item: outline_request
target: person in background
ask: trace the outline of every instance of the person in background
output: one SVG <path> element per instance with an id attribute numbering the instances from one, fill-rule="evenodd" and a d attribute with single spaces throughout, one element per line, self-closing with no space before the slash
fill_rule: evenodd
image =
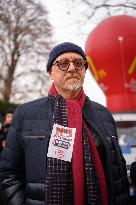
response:
<path id="1" fill-rule="evenodd" d="M 132 204 L 136 205 L 134 204 L 136 204 L 136 161 L 132 163 L 130 167 L 130 177 L 132 182 L 133 188 L 133 193 L 134 191 L 132 198 L 131 196 L 132 200 Z"/>
<path id="2" fill-rule="evenodd" d="M 6 144 L 6 139 L 8 132 L 9 128 L 11 125 L 13 117 L 14 111 L 14 109 L 12 108 L 10 108 L 8 109 L 7 110 L 4 118 L 1 114 L 0 127 L 0 153 L 1 153 Z M 0 195 L 0 204 L 3 205 L 4 202 L 3 201 L 1 194 Z"/>
<path id="3" fill-rule="evenodd" d="M 103 106 L 98 103 L 91 101 L 85 94 L 83 88 L 83 83 L 88 65 L 86 56 L 82 48 L 75 44 L 70 42 L 64 42 L 54 47 L 50 53 L 46 68 L 49 75 L 53 82 L 47 97 L 41 98 L 24 104 L 18 107 L 15 111 L 13 121 L 8 134 L 6 146 L 1 154 L 0 169 L 0 187 L 2 191 L 3 197 L 6 205 L 84 205 L 129 205 L 129 186 L 127 178 L 126 165 L 125 161 L 118 143 L 118 138 L 116 130 L 115 122 L 110 112 Z"/>
<path id="4" fill-rule="evenodd" d="M 0 113 L 0 125 L 1 125 L 3 121 L 3 117 L 1 111 Z"/>
<path id="5" fill-rule="evenodd" d="M 1 111 L 0 114 L 0 154 L 2 150 L 2 145 L 1 134 L 3 121 L 3 117 Z"/>
<path id="6" fill-rule="evenodd" d="M 7 136 L 9 128 L 10 128 L 12 122 L 14 111 L 16 109 L 12 108 L 8 108 L 10 109 L 7 109 L 4 119 L 1 126 L 0 133 L 0 139 L 2 143 L 2 148 L 5 147 L 6 141 Z"/>
<path id="7" fill-rule="evenodd" d="M 136 161 L 132 163 L 131 166 L 130 171 L 130 175 L 132 182 L 136 188 Z"/>

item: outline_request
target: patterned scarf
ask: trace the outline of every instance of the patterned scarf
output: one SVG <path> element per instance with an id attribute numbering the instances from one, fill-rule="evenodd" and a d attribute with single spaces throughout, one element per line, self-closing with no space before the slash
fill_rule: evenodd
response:
<path id="1" fill-rule="evenodd" d="M 82 89 L 78 96 L 75 100 L 65 100 L 62 96 L 58 95 L 54 85 L 54 83 L 49 91 L 49 98 L 53 104 L 54 110 L 54 117 L 53 122 L 70 128 L 76 128 L 76 132 L 72 156 L 72 163 L 65 161 L 49 157 L 47 159 L 47 169 L 45 189 L 46 189 L 46 201 L 47 205 L 85 205 L 108 205 L 108 197 L 106 183 L 102 166 L 93 138 L 90 133 L 87 127 L 82 118 L 82 110 L 85 100 L 85 95 Z"/>

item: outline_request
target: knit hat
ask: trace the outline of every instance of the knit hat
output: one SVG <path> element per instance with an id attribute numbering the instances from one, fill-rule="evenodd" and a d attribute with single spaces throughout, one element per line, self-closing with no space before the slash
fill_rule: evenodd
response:
<path id="1" fill-rule="evenodd" d="M 74 52 L 80 54 L 83 58 L 83 59 L 87 60 L 86 57 L 86 56 L 83 50 L 82 49 L 82 48 L 75 44 L 70 42 L 66 42 L 59 44 L 51 50 L 50 55 L 49 53 L 49 57 L 46 68 L 48 73 L 48 71 L 49 71 L 55 60 L 58 56 L 64 53 L 70 52 Z M 87 64 L 86 67 L 87 69 Z"/>

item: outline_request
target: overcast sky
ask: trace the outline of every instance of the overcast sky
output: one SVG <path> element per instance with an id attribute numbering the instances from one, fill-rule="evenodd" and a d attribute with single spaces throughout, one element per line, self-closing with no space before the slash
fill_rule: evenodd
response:
<path id="1" fill-rule="evenodd" d="M 66 41 L 69 41 L 77 44 L 83 48 L 84 49 L 86 41 L 88 36 L 91 31 L 96 25 L 91 22 L 90 24 L 88 21 L 88 27 L 87 25 L 84 29 L 84 26 L 80 26 L 80 28 L 78 23 L 74 23 L 73 23 L 75 18 L 77 22 L 78 22 L 79 17 L 76 12 L 71 13 L 67 15 L 68 10 L 67 8 L 66 1 L 60 0 L 39 0 L 41 1 L 43 5 L 45 5 L 49 13 L 49 20 L 51 24 L 53 27 L 53 40 L 54 40 L 56 44 Z M 84 84 L 84 88 L 85 92 L 90 98 L 90 99 L 98 102 L 104 105 L 106 104 L 105 96 L 93 78 L 89 70 L 88 70 L 86 74 L 86 76 Z M 82 30 L 84 34 L 81 35 L 81 28 Z M 79 11 L 83 7 L 78 7 Z M 81 22 L 82 20 L 83 19 L 79 19 Z"/>

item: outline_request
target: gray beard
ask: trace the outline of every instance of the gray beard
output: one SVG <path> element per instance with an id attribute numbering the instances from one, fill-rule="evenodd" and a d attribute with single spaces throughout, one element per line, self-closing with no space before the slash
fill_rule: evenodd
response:
<path id="1" fill-rule="evenodd" d="M 80 80 L 76 80 L 76 81 L 72 83 L 73 82 L 67 82 L 65 88 L 70 91 L 73 92 L 78 91 L 82 86 L 82 84 Z"/>

